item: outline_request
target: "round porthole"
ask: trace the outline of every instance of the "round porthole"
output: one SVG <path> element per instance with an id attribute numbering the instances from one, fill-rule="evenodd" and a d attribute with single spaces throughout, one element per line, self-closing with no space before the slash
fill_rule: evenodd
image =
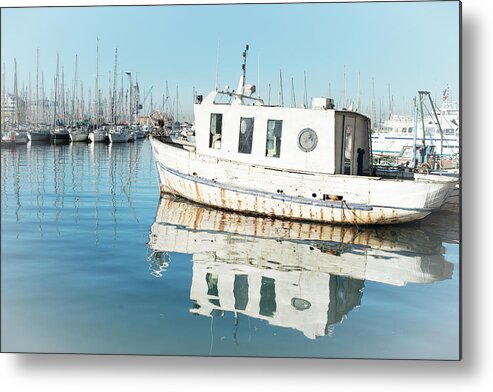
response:
<path id="1" fill-rule="evenodd" d="M 301 150 L 305 152 L 309 152 L 313 151 L 316 147 L 318 142 L 318 138 L 316 133 L 313 129 L 309 128 L 303 128 L 305 129 L 301 130 L 298 136 L 298 145 Z"/>
<path id="2" fill-rule="evenodd" d="M 297 297 L 293 298 L 292 297 L 291 304 L 296 310 L 303 311 L 308 309 L 311 307 L 311 303 L 309 301 L 299 298 L 295 298 Z"/>

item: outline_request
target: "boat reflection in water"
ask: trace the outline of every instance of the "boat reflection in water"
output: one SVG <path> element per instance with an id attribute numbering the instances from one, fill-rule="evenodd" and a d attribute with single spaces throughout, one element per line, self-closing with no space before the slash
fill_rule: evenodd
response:
<path id="1" fill-rule="evenodd" d="M 149 259 L 154 276 L 161 276 L 172 260 L 171 252 L 192 254 L 193 274 L 190 295 L 192 303 L 191 313 L 207 316 L 221 316 L 225 311 L 265 320 L 272 325 L 297 329 L 311 339 L 330 334 L 334 324 L 341 322 L 350 311 L 361 304 L 365 280 L 400 286 L 410 283 L 424 284 L 452 278 L 453 265 L 444 259 L 440 241 L 413 227 L 347 227 L 268 219 L 211 209 L 169 196 L 161 199 L 155 222 L 151 227 L 150 244 L 153 254 Z"/>

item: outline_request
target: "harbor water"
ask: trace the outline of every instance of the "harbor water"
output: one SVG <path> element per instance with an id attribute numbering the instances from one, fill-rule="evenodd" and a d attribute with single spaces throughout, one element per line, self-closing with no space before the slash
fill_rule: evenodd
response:
<path id="1" fill-rule="evenodd" d="M 170 197 L 160 199 L 157 173 L 148 139 L 132 143 L 112 144 L 31 144 L 1 149 L 1 330 L 2 352 L 291 357 L 350 358 L 459 359 L 459 280 L 459 212 L 445 209 L 413 224 L 382 227 L 333 227 L 244 216 L 213 210 Z"/>

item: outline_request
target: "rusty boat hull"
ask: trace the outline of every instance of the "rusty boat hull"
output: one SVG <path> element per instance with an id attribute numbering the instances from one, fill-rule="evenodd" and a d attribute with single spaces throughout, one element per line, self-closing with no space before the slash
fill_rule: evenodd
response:
<path id="1" fill-rule="evenodd" d="M 440 207 L 456 184 L 456 180 L 439 176 L 427 175 L 416 175 L 414 180 L 385 179 L 380 177 L 335 175 L 288 170 L 282 170 L 211 157 L 172 143 L 166 143 L 155 137 L 150 137 L 152 147 L 160 180 L 160 194 L 174 194 L 198 203 L 230 211 L 280 218 L 338 224 L 393 224 L 414 221 L 425 217 Z"/>

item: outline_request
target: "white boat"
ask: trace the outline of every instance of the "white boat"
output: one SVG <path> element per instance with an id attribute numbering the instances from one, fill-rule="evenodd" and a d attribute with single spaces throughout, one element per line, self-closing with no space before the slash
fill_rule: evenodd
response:
<path id="1" fill-rule="evenodd" d="M 101 142 L 105 142 L 108 136 L 108 132 L 105 127 L 101 127 L 96 129 L 89 132 L 88 136 L 88 140 L 92 143 Z"/>
<path id="2" fill-rule="evenodd" d="M 261 99 L 253 97 L 255 86 L 245 84 L 244 69 L 236 92 L 224 91 L 212 91 L 204 100 L 200 95 L 194 107 L 195 123 L 195 142 L 193 146 L 181 144 L 157 133 L 150 138 L 160 180 L 160 192 L 175 194 L 196 202 L 228 210 L 283 218 L 335 223 L 368 224 L 387 224 L 407 222 L 423 218 L 442 205 L 448 194 L 457 183 L 456 179 L 417 173 L 409 180 L 371 176 L 369 136 L 370 118 L 356 112 L 334 109 L 333 100 L 313 97 L 311 108 L 293 108 L 265 105 Z M 231 99 L 229 103 L 224 103 L 224 96 Z"/>
<path id="3" fill-rule="evenodd" d="M 422 144 L 423 138 L 426 145 L 433 146 L 436 154 L 439 154 L 445 157 L 452 157 L 458 155 L 460 150 L 460 131 L 459 127 L 460 121 L 459 110 L 456 104 L 448 102 L 448 87 L 444 93 L 441 109 L 437 110 L 437 117 L 430 115 L 426 115 L 423 121 L 417 121 L 417 130 L 416 135 L 418 144 Z M 402 153 L 403 148 L 413 146 L 414 138 L 415 119 L 411 116 L 402 116 L 392 115 L 389 120 L 384 121 L 381 128 L 372 134 L 372 149 L 374 154 L 387 155 L 392 155 L 396 156 Z"/>
<path id="4" fill-rule="evenodd" d="M 131 129 L 132 131 L 133 138 L 136 140 L 144 139 L 146 135 L 142 128 L 140 126 L 136 125 L 132 125 Z"/>
<path id="5" fill-rule="evenodd" d="M 72 128 L 70 131 L 70 140 L 73 142 L 87 142 L 88 140 L 88 135 L 89 133 L 87 128 Z"/>
<path id="6" fill-rule="evenodd" d="M 2 144 L 9 144 L 14 145 L 27 144 L 29 141 L 28 137 L 26 133 L 23 133 L 12 130 L 13 131 L 8 131 L 2 136 L 1 140 Z"/>
<path id="7" fill-rule="evenodd" d="M 119 126 L 118 127 L 111 129 L 108 133 L 109 142 L 112 143 L 126 143 L 129 141 L 130 135 L 129 129 L 127 127 Z"/>
<path id="8" fill-rule="evenodd" d="M 149 245 L 153 252 L 150 267 L 154 276 L 161 277 L 169 266 L 174 252 L 192 255 L 192 278 L 190 297 L 193 305 L 189 312 L 209 317 L 224 311 L 235 312 L 266 321 L 273 325 L 297 329 L 311 339 L 327 334 L 327 326 L 340 322 L 348 312 L 361 304 L 365 280 L 396 286 L 411 284 L 427 284 L 452 278 L 453 265 L 445 260 L 440 239 L 415 228 L 399 227 L 357 228 L 353 226 L 336 226 L 256 217 L 215 210 L 172 197 L 165 197 L 161 200 L 150 235 Z"/>

